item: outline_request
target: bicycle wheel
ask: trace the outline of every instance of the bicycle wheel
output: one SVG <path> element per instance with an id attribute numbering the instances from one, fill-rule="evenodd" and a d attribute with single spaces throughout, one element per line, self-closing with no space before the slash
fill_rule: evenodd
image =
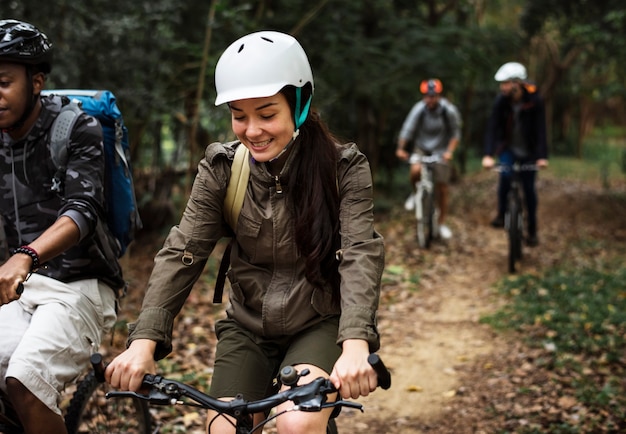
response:
<path id="1" fill-rule="evenodd" d="M 508 264 L 510 274 L 516 272 L 516 262 L 521 259 L 522 253 L 522 242 L 523 220 L 522 210 L 518 201 L 513 194 L 511 194 L 508 203 L 508 208 L 505 217 L 505 224 L 507 229 L 509 241 Z"/>
<path id="2" fill-rule="evenodd" d="M 426 222 L 427 226 L 426 241 L 426 247 L 429 248 L 433 239 L 438 235 L 437 209 L 435 203 L 435 196 L 432 192 L 427 195 L 428 204 L 427 209 L 428 210 Z"/>
<path id="3" fill-rule="evenodd" d="M 427 248 L 429 245 L 428 235 L 430 230 L 430 226 L 428 220 L 429 213 L 428 200 L 428 196 L 430 196 L 427 191 L 421 188 L 415 196 L 416 204 L 415 203 L 416 219 L 417 240 L 420 248 Z"/>
<path id="4" fill-rule="evenodd" d="M 419 197 L 417 206 L 421 207 L 421 218 L 418 217 L 417 224 L 418 245 L 422 248 L 429 248 L 434 237 L 436 228 L 434 199 L 434 195 L 430 192 L 423 190 L 421 195 Z"/>
<path id="5" fill-rule="evenodd" d="M 109 388 L 108 384 L 99 382 L 92 371 L 79 383 L 71 399 L 65 415 L 65 422 L 69 434 L 125 433 L 136 434 L 151 434 L 151 418 L 147 402 L 134 398 L 119 398 L 107 400 L 105 396 Z"/>

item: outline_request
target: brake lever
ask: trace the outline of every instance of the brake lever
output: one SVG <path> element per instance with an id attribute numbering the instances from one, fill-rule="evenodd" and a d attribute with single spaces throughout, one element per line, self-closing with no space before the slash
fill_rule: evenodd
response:
<path id="1" fill-rule="evenodd" d="M 113 391 L 105 393 L 106 399 L 115 398 L 135 398 L 147 401 L 152 404 L 159 405 L 170 405 L 175 404 L 177 400 L 162 392 L 158 390 L 151 389 L 148 394 L 144 394 L 130 391 Z"/>
<path id="2" fill-rule="evenodd" d="M 339 407 L 341 408 L 346 407 L 356 409 L 360 411 L 362 413 L 364 413 L 364 406 L 358 402 L 352 401 L 341 400 L 337 401 L 328 403 L 324 403 L 321 407 L 322 408 L 328 408 Z"/>

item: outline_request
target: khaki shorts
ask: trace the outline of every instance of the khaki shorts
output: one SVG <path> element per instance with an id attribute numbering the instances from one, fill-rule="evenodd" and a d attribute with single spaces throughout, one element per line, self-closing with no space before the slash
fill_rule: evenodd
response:
<path id="1" fill-rule="evenodd" d="M 450 164 L 442 158 L 441 161 L 433 165 L 432 164 L 433 176 L 433 181 L 436 183 L 445 184 L 449 184 L 451 180 L 451 176 L 452 172 Z M 432 155 L 418 148 L 416 148 L 413 153 L 421 156 L 428 155 Z"/>
<path id="2" fill-rule="evenodd" d="M 216 325 L 216 332 L 218 340 L 215 365 L 210 391 L 212 397 L 233 397 L 241 393 L 247 401 L 260 399 L 271 393 L 273 380 L 281 368 L 288 365 L 309 364 L 316 366 L 329 373 L 342 352 L 337 343 L 339 317 L 333 317 L 309 328 L 296 335 L 274 339 L 258 337 L 231 319 L 220 320 Z"/>
<path id="3" fill-rule="evenodd" d="M 24 285 L 24 291 L 20 299 L 0 307 L 0 387 L 6 392 L 6 377 L 16 378 L 52 410 L 61 415 L 58 405 L 61 392 L 66 385 L 74 381 L 89 367 L 89 357 L 100 344 L 103 336 L 115 323 L 116 317 L 114 292 L 106 285 L 95 279 L 89 279 L 67 283 L 33 273 Z"/>

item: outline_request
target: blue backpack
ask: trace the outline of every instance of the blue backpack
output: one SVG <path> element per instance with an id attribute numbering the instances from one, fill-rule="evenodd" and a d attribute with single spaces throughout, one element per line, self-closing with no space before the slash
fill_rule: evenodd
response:
<path id="1" fill-rule="evenodd" d="M 123 118 L 112 92 L 105 90 L 48 90 L 43 93 L 66 96 L 71 102 L 63 107 L 50 130 L 52 159 L 58 169 L 56 177 L 57 185 L 65 174 L 67 159 L 67 149 L 75 121 L 80 113 L 84 112 L 98 119 L 102 127 L 105 158 L 105 181 L 104 186 L 106 218 L 109 229 L 117 240 L 120 248 L 119 257 L 123 255 L 136 233 L 142 226 L 135 195 L 130 160 L 130 150 L 127 129 L 123 122 Z"/>

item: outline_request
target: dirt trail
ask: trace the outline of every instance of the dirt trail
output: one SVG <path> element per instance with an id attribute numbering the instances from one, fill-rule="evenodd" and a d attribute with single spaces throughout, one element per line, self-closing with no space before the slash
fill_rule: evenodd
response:
<path id="1" fill-rule="evenodd" d="M 386 268 L 419 275 L 419 281 L 407 288 L 393 284 L 384 286 L 380 322 L 383 346 L 379 354 L 392 371 L 392 388 L 386 392 L 381 390 L 359 401 L 365 405 L 366 413 L 343 418 L 340 424 L 346 432 L 367 432 L 376 426 L 376 433 L 420 433 L 436 421 L 460 385 L 458 370 L 461 365 L 473 363 L 477 357 L 490 355 L 498 344 L 498 339 L 488 327 L 479 323 L 480 317 L 496 308 L 499 302 L 494 293 L 493 284 L 503 276 L 505 269 L 506 239 L 503 232 L 485 226 L 492 213 L 489 207 L 477 220 L 468 215 L 463 219 L 451 215 L 448 222 L 455 236 L 445 244 L 437 242 L 427 251 L 421 251 L 416 246 L 410 216 L 397 216 L 407 225 L 394 225 L 381 230 L 390 246 Z M 380 425 L 381 414 L 388 419 L 385 427 Z M 397 243 L 402 243 L 402 254 L 396 254 Z M 456 186 L 456 195 L 462 189 Z"/>
<path id="2" fill-rule="evenodd" d="M 368 432 L 404 434 L 429 432 L 482 433 L 468 423 L 484 416 L 471 414 L 484 411 L 484 404 L 473 408 L 455 408 L 450 415 L 450 407 L 458 394 L 474 383 L 486 380 L 475 375 L 484 371 L 478 364 L 490 365 L 492 361 L 505 356 L 513 344 L 478 321 L 483 315 L 495 311 L 503 300 L 495 293 L 494 284 L 508 274 L 506 258 L 507 240 L 504 231 L 491 228 L 489 222 L 495 211 L 495 179 L 489 174 L 477 174 L 452 187 L 452 215 L 448 220 L 455 237 L 446 244 L 436 243 L 429 251 L 420 251 L 415 245 L 411 219 L 402 209 L 381 222 L 381 230 L 387 241 L 387 269 L 380 314 L 380 326 L 383 345 L 379 354 L 392 371 L 392 388 L 387 391 L 380 390 L 361 400 L 365 407 L 365 413 L 346 412 L 338 424 L 346 433 Z M 541 246 L 532 249 L 525 246 L 521 271 L 532 273 L 559 262 L 566 253 L 567 238 L 595 231 L 597 236 L 616 236 L 609 224 L 601 234 L 597 222 L 607 217 L 606 203 L 599 203 L 596 194 L 603 194 L 599 188 L 555 180 L 543 172 L 538 183 L 540 197 L 539 220 Z M 390 271 L 394 271 L 403 277 L 414 274 L 420 279 L 408 286 L 393 281 Z M 616 234 L 623 240 L 626 236 L 623 224 Z"/>

